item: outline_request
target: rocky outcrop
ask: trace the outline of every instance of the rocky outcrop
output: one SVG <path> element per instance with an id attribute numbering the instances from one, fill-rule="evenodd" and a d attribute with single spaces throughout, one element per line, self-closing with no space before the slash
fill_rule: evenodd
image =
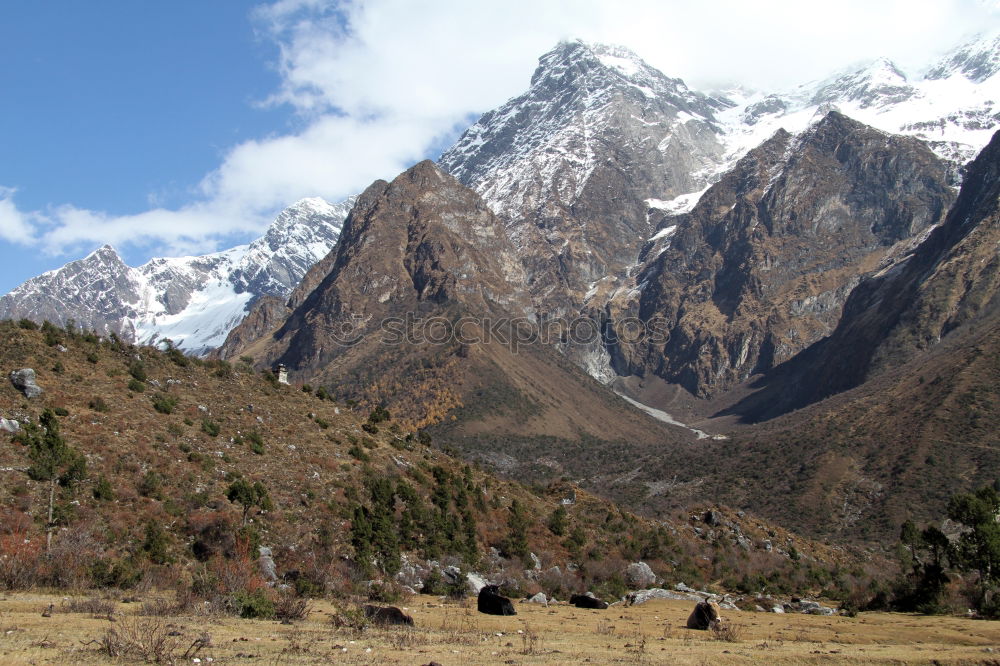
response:
<path id="1" fill-rule="evenodd" d="M 970 166 L 957 201 L 941 226 L 933 230 L 920 245 L 862 281 L 847 300 L 841 320 L 831 335 L 761 380 L 762 389 L 731 410 L 753 420 L 768 418 L 853 387 L 932 348 L 958 329 L 988 325 L 1000 306 L 1000 260 L 996 251 L 1000 238 L 1000 132 Z"/>
<path id="2" fill-rule="evenodd" d="M 656 584 L 659 579 L 646 562 L 636 562 L 628 565 L 625 571 L 625 579 L 627 584 L 634 589 L 647 588 Z"/>
<path id="3" fill-rule="evenodd" d="M 435 167 L 429 160 L 410 168 L 391 183 L 377 181 L 361 195 L 347 220 L 335 255 L 323 262 L 330 270 L 305 298 L 303 289 L 293 294 L 291 315 L 274 337 L 273 357 L 304 376 L 348 352 L 356 343 L 374 333 L 385 334 L 383 324 L 391 317 L 433 312 L 439 307 L 452 306 L 484 316 L 491 312 L 525 317 L 533 314 L 530 304 L 518 286 L 524 284 L 524 272 L 504 229 L 478 196 Z M 309 279 L 319 278 L 315 271 Z"/>
<path id="4" fill-rule="evenodd" d="M 441 167 L 481 194 L 489 206 L 505 221 L 527 272 L 527 289 L 541 318 L 571 322 L 581 311 L 593 284 L 605 278 L 625 276 L 650 232 L 649 201 L 667 199 L 703 188 L 722 160 L 724 151 L 715 114 L 732 103 L 691 90 L 679 79 L 667 77 L 624 48 L 575 41 L 562 43 L 540 58 L 528 91 L 481 117 L 439 160 Z M 603 365 L 599 339 L 580 343 L 555 334 L 551 340 L 589 373 L 608 381 L 612 375 Z"/>
<path id="5" fill-rule="evenodd" d="M 43 393 L 43 389 L 37 384 L 35 371 L 30 368 L 23 368 L 10 373 L 9 378 L 14 387 L 25 395 L 29 399 L 38 397 Z"/>
<path id="6" fill-rule="evenodd" d="M 632 290 L 621 289 L 606 310 L 610 324 L 636 316 L 661 335 L 636 338 L 631 330 L 617 329 L 610 346 L 613 365 L 620 375 L 652 373 L 703 398 L 715 395 L 786 360 L 835 330 L 843 304 L 861 274 L 878 268 L 895 247 L 940 222 L 953 198 L 945 165 L 918 140 L 884 134 L 833 111 L 798 138 L 782 131 L 751 152 L 704 194 L 690 213 L 663 217 L 659 232 L 643 250 L 643 265 Z"/>

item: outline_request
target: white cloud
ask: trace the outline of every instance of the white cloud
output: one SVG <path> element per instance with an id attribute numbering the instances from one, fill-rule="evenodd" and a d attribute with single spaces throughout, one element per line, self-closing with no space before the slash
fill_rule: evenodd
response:
<path id="1" fill-rule="evenodd" d="M 17 211 L 9 190 L 0 190 L 0 238 L 23 243 L 37 243 L 53 252 L 74 251 L 105 242 L 149 248 L 150 253 L 213 249 L 220 239 L 261 230 L 276 210 L 302 197 L 319 195 L 334 201 L 361 190 L 377 178 L 390 179 L 454 133 L 469 115 L 485 111 L 526 89 L 538 57 L 562 39 L 578 38 L 626 45 L 670 76 L 681 76 L 694 86 L 737 81 L 757 87 L 784 87 L 826 75 L 857 60 L 886 55 L 912 68 L 976 30 L 998 27 L 998 4 L 992 0 L 842 0 L 836 4 L 778 0 L 718 0 L 709 4 L 679 0 L 509 0 L 487 3 L 446 0 L 281 0 L 254 10 L 260 31 L 280 46 L 283 83 L 268 103 L 291 105 L 301 116 L 297 131 L 240 143 L 226 152 L 219 167 L 205 176 L 189 204 L 176 210 L 157 208 L 134 215 L 115 216 L 65 205 L 38 214 Z"/>
<path id="2" fill-rule="evenodd" d="M 0 239 L 10 242 L 25 244 L 33 241 L 34 230 L 29 217 L 20 211 L 16 206 L 13 199 L 16 189 L 0 186 Z"/>

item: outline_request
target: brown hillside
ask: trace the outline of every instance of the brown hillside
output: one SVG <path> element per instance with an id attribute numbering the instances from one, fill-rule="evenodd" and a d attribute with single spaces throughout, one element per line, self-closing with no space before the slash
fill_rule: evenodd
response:
<path id="1" fill-rule="evenodd" d="M 275 507 L 263 513 L 250 511 L 250 525 L 262 544 L 272 547 L 279 572 L 296 569 L 326 585 L 349 585 L 351 506 L 365 505 L 365 478 L 383 478 L 412 486 L 423 503 L 443 491 L 466 496 L 475 524 L 476 555 L 451 554 L 446 538 L 436 555 L 511 581 L 526 592 L 540 588 L 563 593 L 589 587 L 608 595 L 621 593 L 624 564 L 644 557 L 661 576 L 694 584 L 758 585 L 746 581 L 767 580 L 772 590 L 796 591 L 847 582 L 864 575 L 854 554 L 804 540 L 752 518 L 723 510 L 719 525 L 707 531 L 685 513 L 670 521 L 645 521 L 581 490 L 567 512 L 567 525 L 559 536 L 546 525 L 569 486 L 563 483 L 533 490 L 488 476 L 410 438 L 390 420 L 373 428 L 358 413 L 295 387 L 273 384 L 241 364 L 205 363 L 148 348 L 138 348 L 50 329 L 44 333 L 1 323 L 0 355 L 6 368 L 34 367 L 45 393 L 29 401 L 7 381 L 0 389 L 0 416 L 35 421 L 43 408 L 59 408 L 62 435 L 87 461 L 87 473 L 79 483 L 58 487 L 53 551 L 58 570 L 43 567 L 34 574 L 53 585 L 92 585 L 97 561 L 122 574 L 132 572 L 167 585 L 198 572 L 196 557 L 230 557 L 240 522 L 240 508 L 225 498 L 228 485 L 240 476 L 264 484 Z M 24 543 L 37 555 L 43 544 L 49 485 L 30 479 L 28 450 L 9 435 L 0 436 L 1 549 Z M 524 578 L 525 563 L 490 552 L 492 546 L 504 550 L 512 500 L 522 505 L 527 521 L 527 544 L 545 567 L 560 566 L 565 573 L 550 580 Z M 160 526 L 166 538 L 166 564 L 154 564 L 148 548 L 148 525 Z M 155 410 L 153 398 L 176 401 L 170 414 Z M 421 558 L 429 546 L 419 536 L 409 557 Z M 103 479 L 111 488 L 110 496 L 95 496 Z M 565 571 L 570 562 L 580 568 L 575 575 Z M 741 535 L 749 550 L 736 545 Z"/>

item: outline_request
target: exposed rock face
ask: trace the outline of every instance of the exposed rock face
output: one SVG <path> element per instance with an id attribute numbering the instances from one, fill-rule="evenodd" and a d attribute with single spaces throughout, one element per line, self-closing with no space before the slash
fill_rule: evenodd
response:
<path id="1" fill-rule="evenodd" d="M 659 231 L 643 250 L 644 264 L 635 279 L 636 288 L 619 290 L 606 311 L 611 324 L 633 314 L 669 339 L 660 343 L 648 336 L 633 344 L 630 330 L 617 330 L 612 346 L 612 364 L 620 375 L 653 373 L 702 397 L 713 395 L 786 360 L 835 329 L 844 302 L 862 273 L 876 269 L 894 247 L 939 222 L 953 199 L 945 165 L 918 140 L 884 134 L 833 111 L 798 138 L 782 131 L 753 151 L 705 193 L 690 213 L 663 217 Z"/>
<path id="2" fill-rule="evenodd" d="M 633 262 L 642 240 L 648 236 L 647 198 L 666 199 L 704 187 L 704 170 L 719 163 L 723 153 L 713 115 L 729 103 L 689 90 L 681 80 L 668 78 L 626 49 L 567 41 L 541 57 L 529 91 L 481 117 L 440 160 L 441 167 L 481 194 L 493 210 L 506 220 L 527 268 L 531 291 L 541 311 L 557 316 L 575 313 L 592 281 L 620 273 Z"/>
<path id="3" fill-rule="evenodd" d="M 473 457 L 495 454 L 491 437 L 562 438 L 567 441 L 619 439 L 662 444 L 687 436 L 647 417 L 622 401 L 543 344 L 520 344 L 515 336 L 534 331 L 531 301 L 524 289 L 525 273 L 503 225 L 478 195 L 429 162 L 422 162 L 388 183 L 379 180 L 361 195 L 346 222 L 338 247 L 306 276 L 313 289 L 302 286 L 288 299 L 294 310 L 274 333 L 246 349 L 233 348 L 230 354 L 250 353 L 262 367 L 283 363 L 288 367 L 290 380 L 320 384 L 369 406 L 385 403 L 395 418 L 411 427 L 423 427 L 444 421 L 469 443 Z M 536 465 L 537 450 L 505 452 L 505 473 Z M 568 448 L 554 455 L 551 470 L 580 458 L 578 450 Z"/>
<path id="4" fill-rule="evenodd" d="M 276 566 L 271 548 L 260 546 L 259 553 L 258 563 L 260 575 L 267 581 L 272 583 L 277 581 L 277 577 Z"/>
<path id="5" fill-rule="evenodd" d="M 30 280 L 0 299 L 0 318 L 27 318 L 37 321 L 48 320 L 61 325 L 73 318 L 79 326 L 105 335 L 114 332 L 129 341 L 148 342 L 166 336 L 187 352 L 202 354 L 222 343 L 229 331 L 243 319 L 249 306 L 262 297 L 286 298 L 308 269 L 333 247 L 353 198 L 335 206 L 315 197 L 297 202 L 279 215 L 263 237 L 247 245 L 203 256 L 175 258 L 156 258 L 137 268 L 127 266 L 114 249 L 107 244 L 88 256 Z"/>
<path id="6" fill-rule="evenodd" d="M 636 562 L 628 565 L 625 572 L 626 583 L 633 589 L 639 589 L 651 587 L 658 582 L 658 578 L 646 562 Z"/>
<path id="7" fill-rule="evenodd" d="M 889 60 L 883 58 L 876 61 L 864 69 L 844 75 L 820 87 L 815 93 L 810 101 L 817 105 L 840 102 L 856 102 L 860 108 L 868 108 L 874 106 L 889 106 L 910 100 L 917 95 L 917 90 L 909 84 L 905 75 Z"/>
<path id="8" fill-rule="evenodd" d="M 767 377 L 768 390 L 747 399 L 736 411 L 753 418 L 766 418 L 858 385 L 886 369 L 899 366 L 916 355 L 933 347 L 952 332 L 964 326 L 982 325 L 998 312 L 1000 285 L 1000 259 L 997 252 L 1000 236 L 1000 132 L 970 166 L 960 194 L 943 225 L 933 230 L 917 248 L 866 279 L 851 293 L 838 326 L 831 335 Z"/>
<path id="9" fill-rule="evenodd" d="M 38 397 L 43 393 L 43 389 L 37 384 L 35 371 L 30 368 L 24 368 L 11 372 L 9 377 L 12 384 L 29 399 Z"/>
<path id="10" fill-rule="evenodd" d="M 339 244 L 327 275 L 298 305 L 274 338 L 281 351 L 279 360 L 297 372 L 322 369 L 330 360 L 343 354 L 354 341 L 381 330 L 386 317 L 432 310 L 437 306 L 456 304 L 482 315 L 492 312 L 531 316 L 531 305 L 517 286 L 524 284 L 524 272 L 503 228 L 478 196 L 428 162 L 416 165 L 390 183 L 378 180 L 360 196 L 347 221 Z M 295 303 L 305 289 L 294 293 L 291 302 Z"/>

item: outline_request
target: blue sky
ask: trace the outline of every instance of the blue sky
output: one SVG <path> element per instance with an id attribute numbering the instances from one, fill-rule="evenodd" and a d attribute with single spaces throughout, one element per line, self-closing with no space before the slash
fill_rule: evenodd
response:
<path id="1" fill-rule="evenodd" d="M 262 108 L 254 103 L 266 99 L 281 82 L 275 67 L 278 49 L 273 41 L 256 37 L 246 2 L 186 0 L 159 3 L 122 0 L 91 2 L 38 2 L 34 0 L 7 1 L 0 10 L 0 85 L 5 102 L 0 107 L 0 185 L 18 188 L 14 198 L 19 208 L 34 211 L 65 203 L 118 215 L 143 211 L 153 204 L 178 205 L 191 196 L 190 189 L 219 162 L 224 150 L 242 140 L 286 129 L 292 117 L 289 107 Z M 32 274 L 64 263 L 68 256 L 48 256 L 34 248 L 27 253 L 4 243 L 0 292 L 4 292 Z"/>
<path id="2" fill-rule="evenodd" d="M 235 0 L 182 0 L 138 2 L 134 0 L 5 0 L 0 7 L 0 257 L 0 292 L 110 242 L 134 265 L 154 256 L 219 250 L 258 235 L 277 211 L 301 197 L 318 195 L 334 201 L 359 191 L 376 178 L 389 178 L 419 159 L 436 156 L 473 118 L 525 89 L 538 57 L 561 39 L 578 37 L 627 45 L 660 69 L 698 86 L 735 81 L 758 87 L 788 87 L 864 58 L 887 54 L 905 64 L 951 45 L 972 29 L 997 27 L 997 0 L 842 0 L 836 12 L 813 16 L 801 3 L 784 0 L 719 0 L 710 8 L 679 0 L 510 0 L 503 3 L 476 3 L 458 0 L 284 0 L 258 5 Z"/>

